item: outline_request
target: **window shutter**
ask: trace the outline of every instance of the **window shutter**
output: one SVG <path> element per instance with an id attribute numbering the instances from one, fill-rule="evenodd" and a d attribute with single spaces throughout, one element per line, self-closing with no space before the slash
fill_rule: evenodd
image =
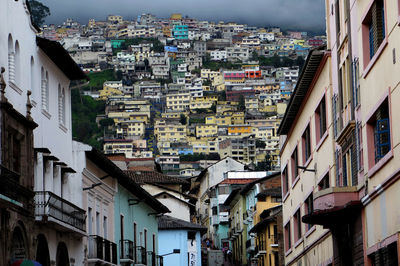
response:
<path id="1" fill-rule="evenodd" d="M 355 186 L 359 185 L 358 184 L 358 158 L 357 153 L 358 155 L 357 149 L 357 145 L 353 145 L 351 149 L 351 166 L 352 184 L 350 185 Z"/>
<path id="2" fill-rule="evenodd" d="M 336 173 L 336 186 L 339 187 L 340 185 L 340 165 L 339 150 L 336 150 L 335 153 L 335 157 Z"/>

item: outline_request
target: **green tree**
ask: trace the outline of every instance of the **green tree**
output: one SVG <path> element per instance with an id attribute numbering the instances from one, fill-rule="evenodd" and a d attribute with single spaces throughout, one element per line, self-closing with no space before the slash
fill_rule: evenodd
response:
<path id="1" fill-rule="evenodd" d="M 180 117 L 180 122 L 182 125 L 186 125 L 187 121 L 187 119 L 185 115 L 183 114 L 181 114 Z"/>
<path id="2" fill-rule="evenodd" d="M 266 143 L 264 141 L 257 139 L 256 142 L 256 148 L 265 148 L 266 147 Z"/>
<path id="3" fill-rule="evenodd" d="M 34 24 L 35 24 L 39 26 L 43 25 L 47 16 L 51 15 L 50 10 L 47 6 L 36 0 L 29 0 L 29 3 L 31 15 Z"/>
<path id="4" fill-rule="evenodd" d="M 239 102 L 238 107 L 239 111 L 245 111 L 246 107 L 245 109 L 245 99 L 243 95 L 240 95 L 239 100 Z"/>

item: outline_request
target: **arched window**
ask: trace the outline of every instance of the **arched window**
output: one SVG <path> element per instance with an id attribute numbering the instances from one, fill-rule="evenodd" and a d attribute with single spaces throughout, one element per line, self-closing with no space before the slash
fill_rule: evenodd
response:
<path id="1" fill-rule="evenodd" d="M 20 46 L 18 41 L 16 41 L 15 43 L 15 47 L 14 64 L 14 82 L 15 84 L 20 86 L 21 84 L 21 76 L 22 78 L 21 71 L 21 62 Z"/>
<path id="2" fill-rule="evenodd" d="M 63 87 L 62 89 L 60 83 L 58 86 L 58 107 L 59 123 L 63 125 L 65 125 L 65 91 Z"/>
<path id="3" fill-rule="evenodd" d="M 48 72 L 44 70 L 44 69 L 42 66 L 41 73 L 41 101 L 42 109 L 46 111 L 49 111 L 49 87 Z"/>
<path id="4" fill-rule="evenodd" d="M 14 46 L 13 39 L 11 34 L 9 34 L 8 39 L 8 60 L 9 82 L 15 82 L 15 72 L 14 55 Z"/>
<path id="5" fill-rule="evenodd" d="M 36 82 L 34 70 L 34 60 L 33 56 L 31 56 L 30 67 L 30 89 L 32 93 L 32 98 L 34 99 L 36 92 Z"/>

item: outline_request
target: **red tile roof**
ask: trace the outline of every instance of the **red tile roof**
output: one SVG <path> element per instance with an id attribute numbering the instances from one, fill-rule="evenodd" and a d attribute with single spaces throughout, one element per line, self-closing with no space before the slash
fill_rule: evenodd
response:
<path id="1" fill-rule="evenodd" d="M 158 172 L 152 171 L 131 171 L 127 170 L 129 171 L 124 171 L 132 180 L 139 184 L 149 184 L 153 183 L 158 184 L 188 184 L 188 181 L 185 180 L 181 178 L 169 176 Z"/>
<path id="2" fill-rule="evenodd" d="M 226 179 L 219 183 L 220 184 L 247 184 L 253 182 L 255 179 L 254 178 L 250 179 L 246 178 L 248 179 L 240 179 L 236 178 L 234 179 L 230 178 L 232 179 Z"/>

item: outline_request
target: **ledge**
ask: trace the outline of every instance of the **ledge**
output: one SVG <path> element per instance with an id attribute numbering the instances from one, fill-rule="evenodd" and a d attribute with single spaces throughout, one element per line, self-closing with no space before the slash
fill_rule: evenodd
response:
<path id="1" fill-rule="evenodd" d="M 303 241 L 303 237 L 302 237 L 294 244 L 294 248 L 297 248 Z"/>
<path id="2" fill-rule="evenodd" d="M 320 139 L 316 146 L 316 151 L 318 151 L 327 138 L 329 134 L 327 129 L 324 134 Z"/>
<path id="3" fill-rule="evenodd" d="M 297 176 L 293 182 L 291 186 L 292 190 L 294 188 L 300 179 L 300 175 L 297 175 Z"/>
<path id="4" fill-rule="evenodd" d="M 305 233 L 304 237 L 307 238 L 316 230 L 316 226 L 314 225 Z"/>
<path id="5" fill-rule="evenodd" d="M 43 115 L 49 119 L 50 121 L 51 117 L 51 114 L 47 111 L 43 109 L 41 111 Z"/>
<path id="6" fill-rule="evenodd" d="M 292 248 L 291 248 L 285 252 L 285 257 L 289 256 L 291 254 L 292 250 Z"/>
<path id="7" fill-rule="evenodd" d="M 18 94 L 22 95 L 22 91 L 23 93 L 22 89 L 21 89 L 12 81 L 9 82 L 9 87 L 10 87 L 15 90 Z"/>
<path id="8" fill-rule="evenodd" d="M 378 171 L 387 163 L 393 158 L 393 150 L 391 150 L 382 158 L 373 166 L 368 170 L 368 177 L 370 178 L 374 176 L 377 172 Z"/>

